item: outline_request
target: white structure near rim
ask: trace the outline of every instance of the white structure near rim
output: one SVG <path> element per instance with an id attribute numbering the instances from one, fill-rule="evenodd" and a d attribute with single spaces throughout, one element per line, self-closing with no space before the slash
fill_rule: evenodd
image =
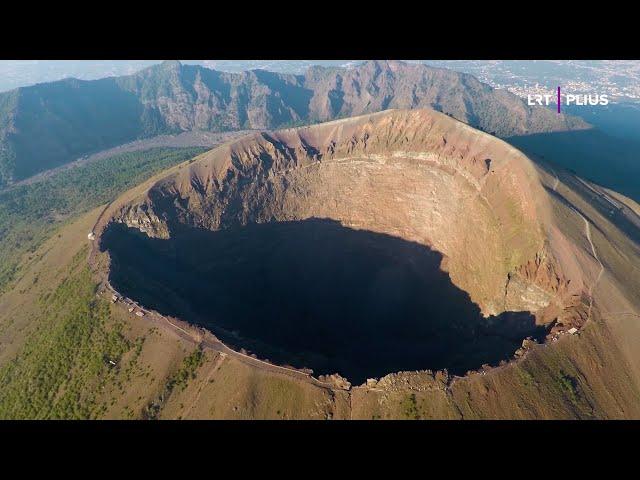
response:
<path id="1" fill-rule="evenodd" d="M 572 327 L 572 328 L 568 330 L 569 335 L 570 334 L 574 334 L 578 332 L 578 329 L 574 327 Z"/>
<path id="2" fill-rule="evenodd" d="M 95 239 L 95 235 L 93 231 L 91 232 L 89 232 L 87 236 L 90 241 L 96 240 Z"/>

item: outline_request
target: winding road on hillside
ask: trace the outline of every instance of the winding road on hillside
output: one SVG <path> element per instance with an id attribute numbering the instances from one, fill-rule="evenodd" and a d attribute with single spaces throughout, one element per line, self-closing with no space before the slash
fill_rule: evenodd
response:
<path id="1" fill-rule="evenodd" d="M 600 260 L 597 253 L 596 249 L 591 237 L 591 229 L 590 224 L 585 217 L 580 214 L 580 215 L 585 223 L 585 227 L 586 235 L 591 247 L 592 253 L 594 257 L 598 262 L 600 266 L 600 269 L 597 276 L 595 280 L 592 284 L 589 290 L 590 303 L 588 313 L 588 318 L 591 319 L 591 313 L 593 305 L 593 293 L 596 286 L 600 280 L 604 271 L 604 266 Z"/>
<path id="2" fill-rule="evenodd" d="M 590 246 L 592 255 L 599 265 L 599 271 L 594 281 L 589 288 L 588 294 L 590 299 L 587 320 L 591 319 L 592 310 L 594 301 L 593 298 L 593 293 L 604 272 L 604 266 L 598 256 L 596 248 L 592 240 L 590 223 L 584 215 L 571 205 L 567 205 L 584 221 L 585 227 L 585 234 Z M 552 188 L 554 192 L 556 192 L 560 182 L 557 173 L 550 165 L 549 168 L 555 178 L 554 183 Z"/>
<path id="3" fill-rule="evenodd" d="M 333 390 L 347 390 L 347 388 L 341 388 L 332 383 L 324 382 L 314 377 L 310 374 L 291 367 L 279 366 L 232 349 L 223 343 L 214 336 L 208 332 L 210 338 L 205 337 L 200 339 L 192 332 L 171 321 L 170 319 L 156 311 L 140 306 L 136 303 L 136 308 L 146 315 L 141 318 L 146 318 L 161 324 L 165 328 L 169 325 L 172 330 L 182 338 L 198 345 L 203 348 L 207 348 L 223 355 L 232 357 L 246 364 L 274 373 L 287 375 L 298 380 L 303 380 L 310 381 L 316 386 Z M 113 288 L 109 282 L 105 282 L 105 286 L 108 291 L 124 299 L 118 291 Z"/>
<path id="4" fill-rule="evenodd" d="M 201 397 L 202 393 L 207 385 L 210 381 L 213 375 L 221 366 L 227 356 L 225 353 L 219 353 L 212 366 L 209 372 L 205 378 L 201 383 L 199 387 L 195 397 L 193 401 L 182 415 L 182 418 L 186 418 L 197 404 Z"/>

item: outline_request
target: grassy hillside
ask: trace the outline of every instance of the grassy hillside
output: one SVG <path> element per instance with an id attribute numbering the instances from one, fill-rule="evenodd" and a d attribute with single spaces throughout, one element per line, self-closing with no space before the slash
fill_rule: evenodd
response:
<path id="1" fill-rule="evenodd" d="M 640 143 L 636 140 L 617 138 L 594 129 L 580 131 L 547 133 L 512 137 L 506 140 L 530 156 L 542 158 L 559 166 L 575 172 L 578 176 L 615 190 L 635 200 L 640 201 Z"/>
<path id="2" fill-rule="evenodd" d="M 114 198 L 120 193 L 141 182 L 155 173 L 201 153 L 205 148 L 160 148 L 146 151 L 120 154 L 113 157 L 59 172 L 52 176 L 33 184 L 18 186 L 0 193 L 0 292 L 16 275 L 23 255 L 31 253 L 63 223 Z"/>
<path id="3" fill-rule="evenodd" d="M 154 360 L 156 354 L 164 350 L 159 344 L 167 341 L 145 325 L 128 324 L 126 316 L 115 310 L 107 299 L 95 296 L 97 286 L 91 277 L 86 264 L 87 245 L 86 232 L 102 209 L 98 208 L 67 226 L 35 251 L 33 261 L 23 266 L 24 274 L 13 289 L 0 296 L 0 418 L 60 418 L 69 419 L 105 417 L 131 418 L 133 400 L 127 399 L 125 394 L 139 391 L 133 388 L 139 384 L 147 397 L 137 400 L 141 406 L 147 404 L 179 367 L 183 357 L 194 347 L 172 338 L 167 344 L 173 348 L 168 361 Z"/>
<path id="4" fill-rule="evenodd" d="M 105 409 L 106 405 L 98 405 L 97 398 L 106 382 L 113 379 L 114 371 L 109 360 L 119 362 L 123 354 L 131 349 L 132 344 L 122 336 L 122 323 L 109 324 L 109 302 L 95 298 L 95 286 L 90 280 L 88 269 L 83 263 L 86 253 L 84 248 L 74 258 L 69 268 L 67 277 L 50 293 L 46 293 L 38 298 L 39 313 L 48 321 L 41 321 L 29 337 L 19 355 L 0 369 L 0 418 L 94 418 Z"/>
<path id="5" fill-rule="evenodd" d="M 97 287 L 86 267 L 87 240 L 86 233 L 101 212 L 100 207 L 67 225 L 34 252 L 32 261 L 22 266 L 24 273 L 11 290 L 0 295 L 0 419 L 49 418 L 72 419 L 104 418 L 109 419 L 198 418 L 326 418 L 329 413 L 335 418 L 347 416 L 345 397 L 332 395 L 327 390 L 287 377 L 257 371 L 235 359 L 199 349 L 196 343 L 188 341 L 174 332 L 128 313 L 122 305 L 109 303 L 109 295 L 96 296 Z"/>
<path id="6" fill-rule="evenodd" d="M 254 386 L 255 373 L 238 362 L 217 357 L 169 331 L 161 330 L 132 316 L 124 309 L 97 295 L 97 286 L 86 266 L 87 242 L 86 235 L 102 209 L 101 205 L 157 172 L 199 154 L 202 148 L 162 149 L 123 154 L 58 173 L 37 183 L 17 187 L 0 194 L 0 254 L 4 292 L 0 292 L 0 419 L 158 418 L 190 416 L 199 410 L 194 407 L 210 374 L 211 365 L 225 364 L 222 371 L 233 379 L 226 383 L 230 391 L 242 391 L 249 400 L 255 387 L 257 396 L 269 395 L 275 404 L 259 406 L 253 416 L 268 418 L 325 418 L 324 412 L 313 413 L 316 404 L 331 405 L 331 399 L 324 390 L 287 379 L 277 379 L 280 391 L 274 398 L 269 376 Z M 206 416 L 233 418 L 244 414 L 226 402 L 226 389 L 216 397 L 223 405 Z M 301 394 L 307 402 L 298 405 Z"/>

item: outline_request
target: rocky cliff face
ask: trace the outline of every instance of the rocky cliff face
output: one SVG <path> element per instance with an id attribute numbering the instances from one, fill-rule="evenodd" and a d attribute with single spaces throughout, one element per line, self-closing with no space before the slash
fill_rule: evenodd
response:
<path id="1" fill-rule="evenodd" d="M 508 274 L 505 290 L 505 310 L 512 310 L 523 306 L 532 311 L 537 311 L 549 305 L 552 299 L 566 295 L 569 284 L 569 280 L 565 276 L 554 258 L 549 252 L 548 245 L 537 253 L 534 257 Z"/>
<path id="2" fill-rule="evenodd" d="M 168 238 L 190 228 L 217 231 L 244 225 L 318 218 L 335 220 L 346 226 L 390 235 L 431 247 L 444 255 L 441 268 L 447 271 L 455 284 L 467 292 L 486 314 L 496 314 L 506 311 L 539 311 L 553 299 L 564 294 L 567 281 L 545 238 L 545 220 L 548 207 L 536 170 L 525 156 L 505 143 L 432 110 L 393 110 L 385 112 L 303 128 L 255 134 L 213 150 L 154 183 L 142 194 L 117 206 L 114 220 L 140 230 L 153 237 Z"/>
<path id="3" fill-rule="evenodd" d="M 21 179 L 72 160 L 77 156 L 143 137 L 193 130 L 219 131 L 243 129 L 270 129 L 330 120 L 393 108 L 433 108 L 480 129 L 502 137 L 531 133 L 584 129 L 589 126 L 579 118 L 556 114 L 547 108 L 526 106 L 522 100 L 508 92 L 495 90 L 469 75 L 437 68 L 394 61 L 370 61 L 351 69 L 313 67 L 303 75 L 289 75 L 256 70 L 237 74 L 214 71 L 203 67 L 167 62 L 144 70 L 135 75 L 91 81 L 67 80 L 24 88 L 0 94 L 0 185 Z"/>
<path id="4" fill-rule="evenodd" d="M 236 129 L 243 128 L 266 129 L 281 127 L 285 124 L 316 122 L 380 111 L 388 109 L 433 108 L 495 135 L 504 136 L 585 128 L 586 124 L 580 119 L 557 114 L 548 109 L 528 107 L 516 96 L 504 91 L 497 91 L 469 75 L 419 64 L 409 64 L 397 61 L 369 61 L 352 69 L 312 67 L 303 75 L 280 74 L 257 70 L 239 74 L 218 72 L 201 67 L 169 62 L 143 71 L 136 76 L 122 79 L 120 84 L 141 99 L 146 108 L 152 110 L 169 129 L 186 130 Z"/>

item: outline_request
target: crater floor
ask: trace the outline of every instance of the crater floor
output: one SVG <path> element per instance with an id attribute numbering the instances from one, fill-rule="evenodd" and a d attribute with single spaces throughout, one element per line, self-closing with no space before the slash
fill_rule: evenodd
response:
<path id="1" fill-rule="evenodd" d="M 168 239 L 151 238 L 135 229 L 118 223 L 111 224 L 103 235 L 102 244 L 112 257 L 111 283 L 123 294 L 159 311 L 208 328 L 231 346 L 243 348 L 277 363 L 310 368 L 317 374 L 339 373 L 355 383 L 401 370 L 442 369 L 458 374 L 510 358 L 526 336 L 544 337 L 545 331 L 529 312 L 509 312 L 484 318 L 467 293 L 454 285 L 447 274 L 440 269 L 441 254 L 423 245 L 385 234 L 348 228 L 333 220 L 312 218 L 308 220 L 254 224 L 212 232 L 196 228 L 184 230 Z"/>

